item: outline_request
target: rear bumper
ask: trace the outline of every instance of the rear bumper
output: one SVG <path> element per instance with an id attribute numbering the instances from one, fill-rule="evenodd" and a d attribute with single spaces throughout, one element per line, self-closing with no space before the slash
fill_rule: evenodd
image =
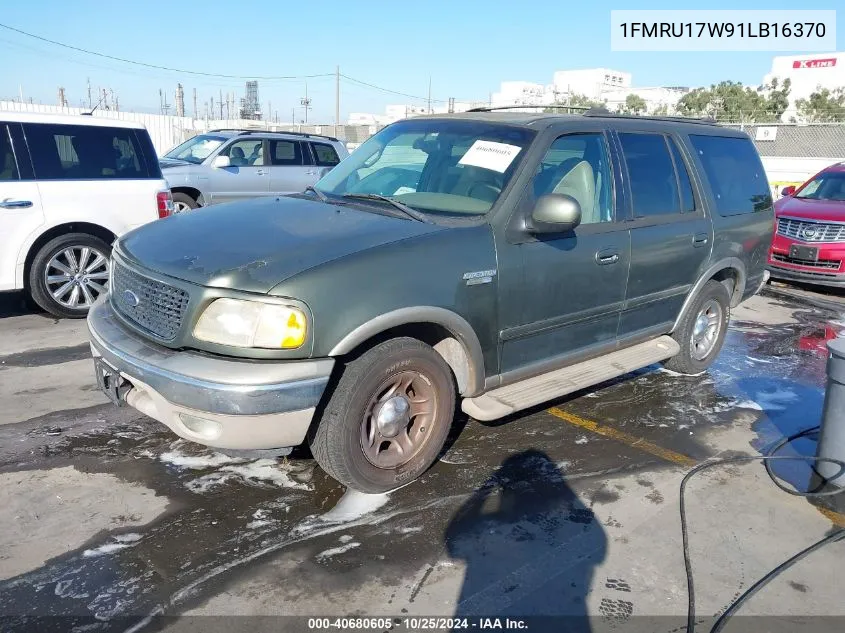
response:
<path id="1" fill-rule="evenodd" d="M 179 435 L 190 440 L 215 447 L 237 449 L 279 448 L 298 445 L 302 442 L 327 384 L 334 364 L 333 359 L 275 362 L 248 361 L 210 356 L 193 352 L 168 349 L 146 340 L 124 326 L 115 315 L 108 300 L 104 298 L 98 301 L 89 312 L 88 321 L 92 352 L 118 371 L 132 385 L 125 397 L 128 404 L 166 425 Z"/>

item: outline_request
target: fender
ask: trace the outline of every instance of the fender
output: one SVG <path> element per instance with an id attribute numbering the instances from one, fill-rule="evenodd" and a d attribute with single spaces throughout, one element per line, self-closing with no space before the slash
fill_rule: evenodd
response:
<path id="1" fill-rule="evenodd" d="M 449 310 L 433 306 L 414 306 L 399 309 L 380 315 L 355 328 L 333 347 L 328 356 L 333 357 L 348 353 L 364 342 L 385 331 L 399 326 L 417 323 L 427 323 L 440 325 L 449 331 L 460 344 L 465 356 L 467 368 L 466 385 L 461 389 L 463 397 L 471 397 L 483 392 L 485 372 L 482 348 L 472 326 L 461 316 Z"/>
<path id="2" fill-rule="evenodd" d="M 675 331 L 686 314 L 695 298 L 707 281 L 709 281 L 714 275 L 723 270 L 730 269 L 737 271 L 737 280 L 731 301 L 731 306 L 736 307 L 743 296 L 745 287 L 747 280 L 747 274 L 745 265 L 739 258 L 733 257 L 728 257 L 720 260 L 705 270 L 688 294 L 674 323 L 671 332 Z"/>

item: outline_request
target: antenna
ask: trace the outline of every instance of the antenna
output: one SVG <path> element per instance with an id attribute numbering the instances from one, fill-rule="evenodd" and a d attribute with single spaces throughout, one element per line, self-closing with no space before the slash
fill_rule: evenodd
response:
<path id="1" fill-rule="evenodd" d="M 92 116 L 93 114 L 101 104 L 102 104 L 106 97 L 106 93 L 103 89 L 103 94 L 99 101 L 98 101 L 96 105 L 93 106 L 92 110 L 88 112 L 82 113 L 82 115 L 88 116 Z"/>

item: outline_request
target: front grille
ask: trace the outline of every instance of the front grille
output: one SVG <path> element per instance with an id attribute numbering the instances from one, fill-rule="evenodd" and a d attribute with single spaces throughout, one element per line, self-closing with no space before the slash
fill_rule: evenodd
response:
<path id="1" fill-rule="evenodd" d="M 777 233 L 790 238 L 808 242 L 845 242 L 845 224 L 828 223 L 805 221 L 789 218 L 782 217 L 778 219 Z"/>
<path id="2" fill-rule="evenodd" d="M 172 340 L 180 330 L 189 299 L 188 293 L 180 289 L 142 275 L 115 260 L 111 280 L 111 296 L 112 304 L 119 313 L 148 332 L 164 340 Z"/>
<path id="3" fill-rule="evenodd" d="M 826 260 L 822 259 L 816 260 L 807 260 L 795 258 L 780 254 L 774 253 L 772 255 L 772 260 L 788 264 L 838 271 L 841 265 L 841 261 L 837 260 Z"/>

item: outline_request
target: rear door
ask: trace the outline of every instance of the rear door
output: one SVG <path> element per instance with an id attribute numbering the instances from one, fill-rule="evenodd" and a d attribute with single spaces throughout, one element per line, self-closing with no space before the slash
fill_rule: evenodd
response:
<path id="1" fill-rule="evenodd" d="M 695 194 L 690 176 L 692 162 L 675 136 L 657 132 L 620 131 L 616 136 L 625 170 L 630 201 L 631 261 L 625 304 L 620 321 L 619 336 L 624 337 L 659 330 L 668 331 L 678 314 L 688 293 L 702 272 L 711 252 L 713 238 L 712 223 L 705 213 L 700 195 Z"/>
<path id="2" fill-rule="evenodd" d="M 0 122 L 0 290 L 8 290 L 16 288 L 16 267 L 22 248 L 32 234 L 45 222 L 39 189 L 33 177 L 32 166 L 24 141 L 20 124 Z"/>
<path id="3" fill-rule="evenodd" d="M 209 177 L 211 204 L 237 201 L 262 196 L 270 195 L 270 173 L 267 159 L 267 142 L 260 137 L 250 135 L 232 142 L 217 155 L 229 157 L 230 163 L 228 167 L 211 167 Z"/>
<path id="4" fill-rule="evenodd" d="M 270 170 L 270 188 L 274 195 L 303 192 L 307 186 L 315 184 L 317 178 L 317 169 L 313 164 L 313 160 L 307 145 L 299 140 L 283 139 L 270 139 L 268 142 L 269 146 Z"/>
<path id="5" fill-rule="evenodd" d="M 316 177 L 317 179 L 321 178 L 340 162 L 341 158 L 334 146 L 328 143 L 314 141 L 309 143 L 315 164 L 317 168 Z"/>

